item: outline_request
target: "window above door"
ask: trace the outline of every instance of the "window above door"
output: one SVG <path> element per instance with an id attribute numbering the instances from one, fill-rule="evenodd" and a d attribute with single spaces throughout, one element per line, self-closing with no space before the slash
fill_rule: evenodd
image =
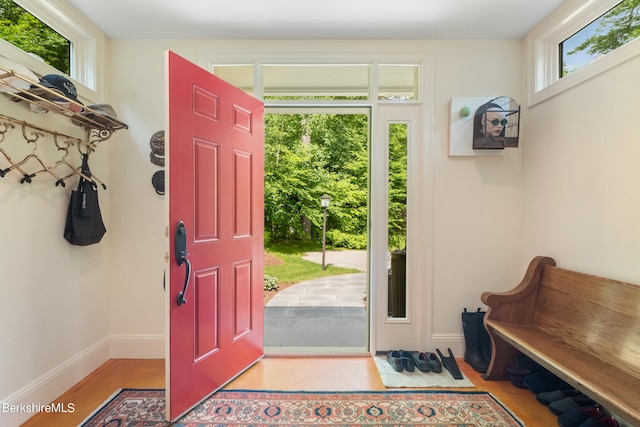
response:
<path id="1" fill-rule="evenodd" d="M 375 64 L 224 64 L 211 66 L 213 73 L 234 85 L 267 101 L 283 101 L 292 100 L 323 101 L 327 100 L 340 101 L 418 101 L 420 65 L 416 64 Z"/>

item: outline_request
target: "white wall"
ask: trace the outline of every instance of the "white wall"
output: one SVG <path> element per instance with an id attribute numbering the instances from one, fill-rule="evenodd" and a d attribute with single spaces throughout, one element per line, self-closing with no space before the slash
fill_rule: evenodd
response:
<path id="1" fill-rule="evenodd" d="M 536 255 L 552 256 L 561 267 L 640 284 L 640 129 L 638 122 L 640 91 L 638 80 L 640 73 L 640 57 L 636 57 L 581 84 L 539 104 L 524 112 L 523 135 L 532 142 L 523 147 L 523 183 L 525 232 L 523 238 L 523 260 L 529 260 Z"/>
<path id="2" fill-rule="evenodd" d="M 230 41 L 193 40 L 175 41 L 117 40 L 111 42 L 106 98 L 130 127 L 103 144 L 91 160 L 93 171 L 109 185 L 108 191 L 100 191 L 100 201 L 108 232 L 101 244 L 84 248 L 70 246 L 61 236 L 70 188 L 59 189 L 48 178 L 40 177 L 32 184 L 20 185 L 15 174 L 0 179 L 0 242 L 3 246 L 0 261 L 0 288 L 5 302 L 0 313 L 0 396 L 3 401 L 28 401 L 32 396 L 58 396 L 86 370 L 110 357 L 161 357 L 164 331 L 164 199 L 151 188 L 151 174 L 160 169 L 149 162 L 149 137 L 164 126 L 164 51 L 168 48 L 197 63 L 213 53 L 225 59 L 239 52 L 255 52 L 263 56 L 285 51 L 288 57 L 303 57 L 310 52 L 328 52 L 344 59 L 354 52 L 368 52 L 383 56 L 399 52 L 432 52 L 434 57 L 433 94 L 427 101 L 434 128 L 426 133 L 431 155 L 424 167 L 432 169 L 433 210 L 432 273 L 428 273 L 432 294 L 424 309 L 430 311 L 434 343 L 442 347 L 452 345 L 460 355 L 461 343 L 460 313 L 463 307 L 476 308 L 483 290 L 504 290 L 515 286 L 533 255 L 552 255 L 561 266 L 640 284 L 640 196 L 637 184 L 640 180 L 640 130 L 637 125 L 640 59 L 634 59 L 538 105 L 522 109 L 520 149 L 509 149 L 504 157 L 465 158 L 448 156 L 449 106 L 450 97 L 507 95 L 524 104 L 523 49 L 521 41 Z M 24 107 L 1 97 L 0 112 L 34 118 Z M 62 119 L 35 117 L 64 132 L 78 132 Z M 18 137 L 8 136 L 0 146 L 11 153 L 26 144 Z M 55 161 L 57 155 L 48 144 L 39 144 L 38 151 Z M 10 425 L 2 413 L 1 425 Z"/>
<path id="3" fill-rule="evenodd" d="M 522 231 L 521 149 L 506 149 L 504 157 L 448 157 L 449 148 L 448 143 L 450 104 L 451 97 L 508 96 L 522 104 L 523 98 L 522 46 L 520 41 L 451 41 L 437 43 L 434 134 L 435 154 L 434 168 L 433 305 L 434 342 L 446 343 L 448 338 L 456 354 L 461 355 L 460 337 L 462 333 L 460 314 L 464 307 L 474 310 L 482 306 L 479 295 L 486 290 L 505 290 L 514 286 L 522 273 L 520 246 Z M 532 143 L 525 138 L 520 138 L 520 147 Z"/>
<path id="4" fill-rule="evenodd" d="M 0 293 L 4 296 L 0 314 L 0 401 L 11 403 L 47 402 L 85 376 L 109 357 L 105 339 L 109 332 L 109 309 L 108 305 L 110 256 L 109 241 L 115 233 L 110 224 L 111 190 L 99 191 L 101 211 L 108 231 L 100 244 L 84 247 L 72 246 L 62 237 L 71 190 L 77 186 L 77 179 L 70 179 L 66 188 L 56 187 L 54 178 L 45 174 L 35 177 L 32 183 L 20 184 L 21 175 L 14 171 L 0 179 L 0 242 L 2 254 L 0 258 Z M 3 95 L 0 99 L 0 113 L 76 137 L 84 134 L 65 117 L 45 117 L 31 112 L 24 102 L 15 104 Z M 34 149 L 23 140 L 21 126 L 6 133 L 0 145 L 17 163 Z M 90 166 L 97 177 L 109 185 L 109 147 L 108 142 L 90 157 Z M 56 152 L 52 137 L 39 138 L 35 152 L 49 165 L 62 158 L 62 153 Z M 11 421 L 16 416 L 30 415 L 0 413 L 0 425 L 18 425 Z M 80 154 L 73 147 L 67 160 L 80 166 Z M 34 172 L 42 168 L 36 161 L 24 165 L 25 171 Z M 1 155 L 0 168 L 10 166 Z M 66 175 L 69 171 L 62 167 L 55 170 Z"/>
<path id="5" fill-rule="evenodd" d="M 120 117 L 131 126 L 118 145 L 113 144 L 110 162 L 111 182 L 115 196 L 112 220 L 112 228 L 119 231 L 111 239 L 111 308 L 110 332 L 121 342 L 114 349 L 114 357 L 164 357 L 164 302 L 163 279 L 165 265 L 165 197 L 157 194 L 151 184 L 152 175 L 163 168 L 150 163 L 150 138 L 157 131 L 164 129 L 164 58 L 162 49 L 154 49 L 134 44 L 134 49 L 122 48 L 123 42 L 113 42 L 112 57 L 108 70 L 112 83 L 111 97 L 115 100 L 114 105 Z"/>
<path id="6" fill-rule="evenodd" d="M 433 196 L 433 271 L 426 274 L 434 295 L 428 296 L 425 311 L 432 321 L 434 342 L 443 347 L 452 346 L 460 355 L 461 341 L 460 313 L 463 307 L 477 307 L 482 290 L 511 288 L 521 276 L 522 202 L 520 150 L 511 150 L 502 158 L 452 158 L 448 156 L 449 103 L 452 96 L 508 95 L 517 100 L 522 99 L 521 41 L 218 41 L 196 40 L 175 41 L 113 40 L 106 60 L 109 88 L 101 100 L 111 103 L 130 129 L 118 133 L 98 149 L 91 162 L 94 172 L 108 184 L 108 190 L 99 192 L 108 232 L 101 244 L 84 248 L 71 247 L 61 236 L 70 189 L 55 188 L 50 181 L 21 186 L 12 175 L 0 180 L 1 239 L 4 257 L 0 261 L 1 289 L 8 302 L 2 312 L 0 378 L 0 397 L 16 400 L 57 396 L 76 381 L 81 372 L 94 368 L 109 357 L 163 357 L 164 299 L 162 281 L 165 264 L 165 201 L 151 186 L 151 175 L 160 168 L 149 162 L 149 138 L 164 126 L 164 51 L 170 48 L 195 63 L 212 54 L 225 58 L 245 51 L 264 56 L 285 52 L 289 58 L 303 58 L 310 52 L 323 52 L 342 59 L 363 51 L 382 58 L 404 53 L 412 58 L 428 51 L 434 58 L 433 90 L 426 99 L 434 128 L 426 132 L 429 155 L 424 167 L 431 170 Z M 0 99 L 0 111 L 13 110 L 33 116 L 25 107 Z M 59 130 L 78 131 L 65 122 Z M 14 249 L 5 243 L 23 244 Z M 16 142 L 4 141 L 3 147 Z"/>
<path id="7" fill-rule="evenodd" d="M 434 195 L 433 272 L 428 272 L 434 291 L 425 310 L 432 311 L 434 341 L 461 350 L 460 313 L 464 307 L 479 307 L 481 291 L 507 289 L 514 285 L 522 273 L 520 245 L 522 228 L 520 151 L 510 149 L 505 157 L 477 158 L 452 158 L 448 157 L 449 103 L 452 96 L 478 96 L 507 95 L 517 100 L 522 99 L 521 41 L 217 41 L 195 40 L 178 41 L 114 40 L 111 44 L 112 99 L 117 100 L 117 110 L 132 127 L 113 148 L 110 166 L 114 200 L 112 228 L 119 230 L 112 238 L 111 254 L 112 258 L 112 312 L 111 333 L 122 336 L 162 334 L 164 318 L 160 286 L 164 265 L 164 201 L 154 193 L 150 185 L 151 174 L 158 169 L 149 162 L 149 137 L 163 127 L 163 95 L 164 51 L 168 48 L 198 64 L 207 57 L 219 57 L 221 61 L 245 56 L 254 51 L 259 58 L 291 58 L 304 59 L 320 52 L 343 60 L 364 53 L 383 58 L 404 53 L 415 58 L 425 51 L 435 53 L 435 90 L 426 101 L 433 106 L 435 128 L 427 134 L 426 144 L 432 144 L 433 161 L 423 166 L 433 170 Z M 134 265 L 130 259 L 132 236 L 140 243 L 133 246 L 138 258 Z M 486 52 L 500 52 L 498 67 L 494 55 Z"/>

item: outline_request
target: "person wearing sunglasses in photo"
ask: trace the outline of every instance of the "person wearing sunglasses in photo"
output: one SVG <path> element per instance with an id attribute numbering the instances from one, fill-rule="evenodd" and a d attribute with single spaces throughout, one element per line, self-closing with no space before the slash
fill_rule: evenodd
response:
<path id="1" fill-rule="evenodd" d="M 506 142 L 505 133 L 508 123 L 504 110 L 496 104 L 489 102 L 479 107 L 476 112 L 474 118 L 473 149 L 502 149 L 510 145 Z"/>

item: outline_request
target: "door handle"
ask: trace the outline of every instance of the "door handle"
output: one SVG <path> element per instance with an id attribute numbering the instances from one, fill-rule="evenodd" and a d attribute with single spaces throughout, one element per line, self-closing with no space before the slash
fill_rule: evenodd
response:
<path id="1" fill-rule="evenodd" d="M 183 291 L 178 293 L 177 298 L 177 303 L 179 306 L 184 304 L 187 302 L 186 298 L 186 294 L 190 278 L 191 270 L 190 262 L 187 257 L 187 235 L 186 228 L 183 221 L 179 221 L 176 229 L 175 240 L 175 255 L 178 266 L 186 265 L 186 271 Z"/>

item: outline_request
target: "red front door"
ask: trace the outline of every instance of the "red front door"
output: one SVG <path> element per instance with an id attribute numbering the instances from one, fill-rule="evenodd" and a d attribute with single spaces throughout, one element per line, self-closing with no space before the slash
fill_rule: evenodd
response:
<path id="1" fill-rule="evenodd" d="M 166 387 L 167 419 L 173 421 L 242 372 L 263 356 L 263 224 L 264 107 L 263 103 L 172 52 L 167 52 L 169 117 L 168 134 L 169 160 L 168 164 L 170 261 L 167 334 L 169 343 L 166 356 Z"/>

